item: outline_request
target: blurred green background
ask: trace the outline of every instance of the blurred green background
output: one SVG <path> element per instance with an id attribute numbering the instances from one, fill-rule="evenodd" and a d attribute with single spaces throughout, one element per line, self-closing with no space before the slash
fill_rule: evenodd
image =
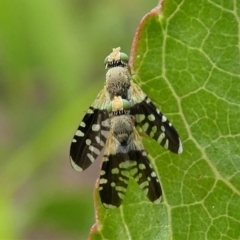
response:
<path id="1" fill-rule="evenodd" d="M 1 135 L 0 142 L 1 159 L 0 176 L 1 185 L 0 200 L 0 239 L 87 239 L 89 231 L 94 222 L 93 193 L 94 185 L 99 173 L 100 162 L 96 162 L 93 166 L 82 173 L 75 172 L 71 167 L 69 161 L 69 146 L 76 129 L 87 109 L 103 86 L 105 78 L 104 60 L 113 47 L 121 46 L 124 52 L 129 53 L 135 31 L 141 18 L 156 5 L 158 1 L 132 0 L 107 1 L 67 0 L 2 0 L 0 4 L 0 128 Z"/>

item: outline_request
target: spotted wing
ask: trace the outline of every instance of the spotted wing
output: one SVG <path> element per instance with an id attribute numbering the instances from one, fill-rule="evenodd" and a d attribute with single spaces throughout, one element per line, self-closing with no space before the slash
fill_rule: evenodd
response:
<path id="1" fill-rule="evenodd" d="M 137 125 L 140 126 L 143 131 L 149 136 L 157 141 L 161 145 L 172 152 L 180 154 L 183 150 L 181 141 L 177 132 L 173 126 L 163 114 L 156 107 L 146 95 L 142 91 L 136 84 L 132 83 L 131 84 L 130 96 L 131 98 L 131 115 L 134 115 L 136 120 Z"/>
<path id="2" fill-rule="evenodd" d="M 96 159 L 98 157 L 104 146 L 106 141 L 109 129 L 108 116 L 106 109 L 109 102 L 108 95 L 104 89 L 99 94 L 96 99 L 90 107 L 87 112 L 79 126 L 73 138 L 70 148 L 70 160 L 72 165 L 74 169 L 78 171 L 82 171 L 89 167 Z"/>
<path id="3" fill-rule="evenodd" d="M 127 190 L 129 178 L 129 174 L 126 163 L 127 157 L 127 155 L 122 153 L 117 153 L 106 156 L 105 156 L 102 164 L 102 168 L 100 176 L 99 185 L 99 192 L 101 200 L 102 203 L 105 208 L 110 208 L 112 209 L 120 206 Z"/>
<path id="4" fill-rule="evenodd" d="M 156 204 L 160 202 L 160 198 L 162 194 L 161 188 L 157 176 L 150 163 L 147 157 L 147 152 L 143 149 L 143 145 L 136 139 L 139 138 L 137 131 L 133 129 L 135 139 L 128 145 L 121 145 L 116 140 L 111 133 L 107 142 L 106 147 L 107 151 L 104 157 L 100 178 L 99 185 L 99 191 L 101 200 L 104 207 L 109 208 L 115 208 L 120 206 L 128 187 L 129 176 L 133 177 L 150 200 Z"/>
<path id="5" fill-rule="evenodd" d="M 131 175 L 136 181 L 149 199 L 151 201 L 156 204 L 160 203 L 160 198 L 162 194 L 162 192 L 160 184 L 156 174 L 150 163 L 145 150 L 133 150 L 128 153 L 128 154 L 130 161 L 131 159 L 130 173 Z"/>

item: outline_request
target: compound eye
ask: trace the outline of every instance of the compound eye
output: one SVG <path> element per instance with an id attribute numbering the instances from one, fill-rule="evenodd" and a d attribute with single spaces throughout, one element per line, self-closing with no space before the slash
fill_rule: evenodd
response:
<path id="1" fill-rule="evenodd" d="M 131 104 L 130 106 L 130 102 L 125 99 L 122 99 L 123 109 L 126 110 L 130 110 Z"/>
<path id="2" fill-rule="evenodd" d="M 128 55 L 122 52 L 120 52 L 120 59 L 125 62 L 128 63 L 129 59 Z"/>

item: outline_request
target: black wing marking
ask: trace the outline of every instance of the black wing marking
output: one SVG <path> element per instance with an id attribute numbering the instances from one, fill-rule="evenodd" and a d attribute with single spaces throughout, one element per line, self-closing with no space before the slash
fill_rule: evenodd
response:
<path id="1" fill-rule="evenodd" d="M 129 172 L 127 168 L 128 166 L 126 160 L 126 154 L 119 153 L 115 153 L 117 154 L 106 156 L 105 156 L 103 161 L 102 168 L 100 175 L 99 186 L 99 192 L 101 200 L 102 203 L 105 208 L 116 208 L 120 206 L 127 190 L 129 178 Z"/>
<path id="2" fill-rule="evenodd" d="M 160 198 L 162 194 L 162 192 L 160 184 L 156 173 L 152 167 L 147 156 L 147 154 L 145 150 L 139 151 L 140 150 L 136 150 L 134 151 L 130 151 L 128 154 L 129 158 L 133 164 L 132 165 L 130 171 L 131 175 L 136 181 L 149 199 L 151 201 L 156 204 L 160 203 Z"/>
<path id="3" fill-rule="evenodd" d="M 104 146 L 108 135 L 109 129 L 108 113 L 107 113 L 106 109 L 109 102 L 104 90 L 100 92 L 100 93 L 87 112 L 79 126 L 75 134 L 70 147 L 70 157 L 71 163 L 74 169 L 78 171 L 82 171 L 89 167 L 96 159 L 98 157 Z"/>
<path id="4" fill-rule="evenodd" d="M 132 83 L 131 101 L 131 115 L 134 115 L 137 125 L 140 126 L 143 131 L 147 133 L 147 135 L 154 139 L 161 145 L 174 153 L 180 154 L 183 150 L 181 141 L 177 132 L 173 126 L 163 114 L 155 106 L 147 96 L 142 91 L 136 84 Z"/>
<path id="5" fill-rule="evenodd" d="M 134 127 L 132 141 L 127 145 L 122 145 L 117 141 L 112 132 L 110 133 L 107 141 L 105 153 L 100 176 L 99 185 L 99 192 L 102 203 L 105 208 L 115 208 L 120 206 L 125 196 L 127 190 L 129 179 L 129 175 L 133 177 L 150 200 L 151 201 L 156 204 L 160 203 L 160 199 L 162 192 L 160 184 L 156 174 L 151 165 L 148 159 L 147 154 L 143 147 L 142 143 L 140 141 L 140 137 Z"/>

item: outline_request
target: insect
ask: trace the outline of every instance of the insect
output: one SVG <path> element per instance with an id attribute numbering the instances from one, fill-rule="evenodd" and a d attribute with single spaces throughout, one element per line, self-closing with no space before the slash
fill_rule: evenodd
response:
<path id="1" fill-rule="evenodd" d="M 172 152 L 180 154 L 183 150 L 182 145 L 177 132 L 175 129 L 165 116 L 156 107 L 142 90 L 132 80 L 130 68 L 128 64 L 128 56 L 124 53 L 120 52 L 120 48 L 114 48 L 112 52 L 104 61 L 106 70 L 106 80 L 104 88 L 98 95 L 88 110 L 78 128 L 72 141 L 70 148 L 70 158 L 73 168 L 78 171 L 83 171 L 93 163 L 99 155 L 105 145 L 109 132 L 109 127 L 108 114 L 107 110 L 109 103 L 113 100 L 115 96 L 120 96 L 130 102 L 131 107 L 130 112 L 132 116 L 134 116 L 136 124 L 149 136 L 157 141 L 161 145 Z"/>
<path id="2" fill-rule="evenodd" d="M 144 148 L 139 135 L 135 127 L 135 118 L 129 114 L 130 104 L 128 101 L 123 99 L 120 97 L 114 97 L 108 108 L 110 114 L 109 123 L 110 126 L 109 133 L 104 150 L 104 153 L 101 172 L 100 171 L 99 190 L 100 196 L 103 206 L 107 208 L 115 208 L 120 206 L 127 190 L 129 177 L 132 176 L 136 181 L 150 200 L 156 204 L 160 203 L 160 198 L 162 193 L 159 181 L 156 174 L 148 160 L 147 153 Z"/>

